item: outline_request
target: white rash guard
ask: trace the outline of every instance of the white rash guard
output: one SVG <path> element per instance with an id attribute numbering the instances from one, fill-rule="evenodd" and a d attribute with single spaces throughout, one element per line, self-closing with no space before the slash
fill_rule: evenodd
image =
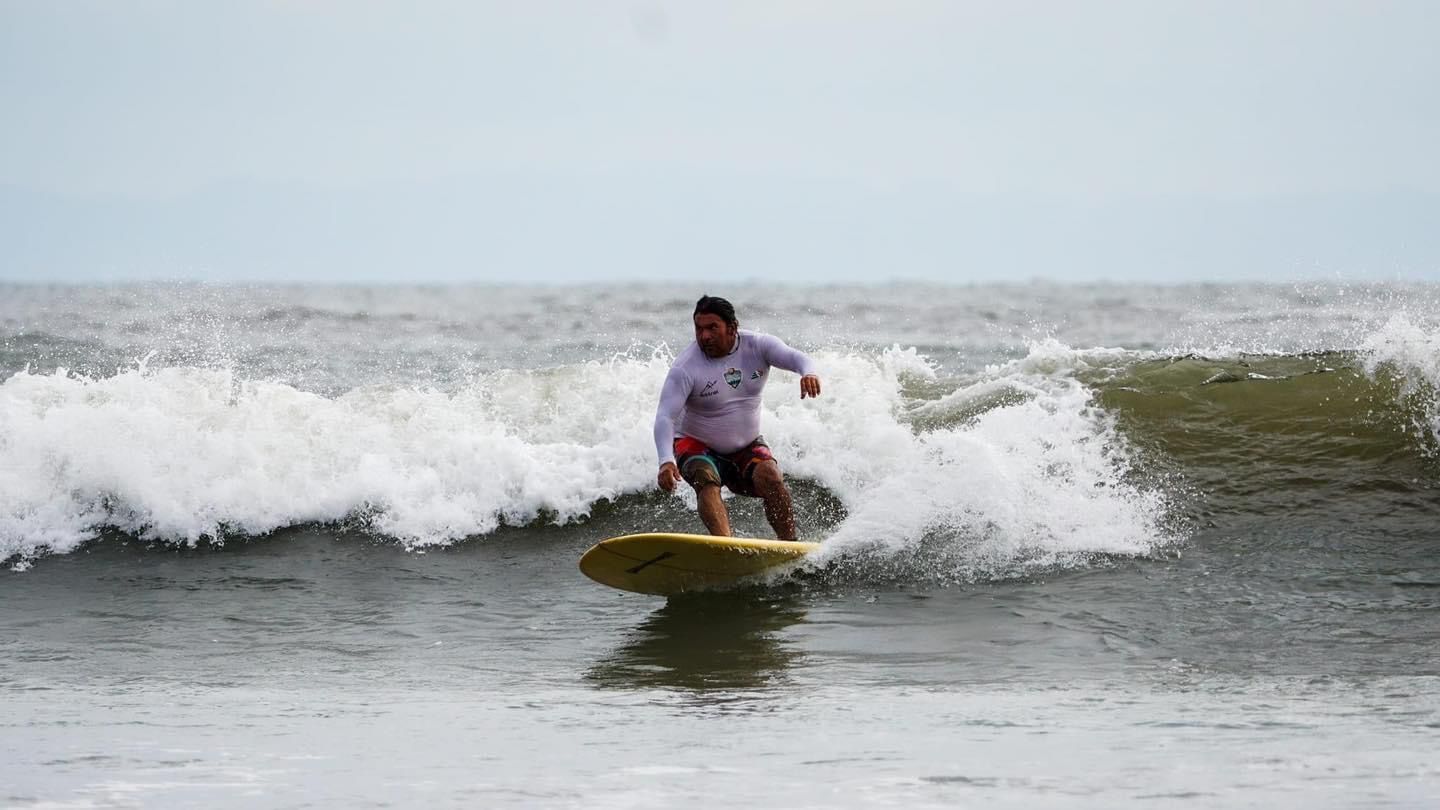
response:
<path id="1" fill-rule="evenodd" d="M 712 359 L 694 342 L 681 353 L 672 366 L 663 385 L 654 425 L 654 438 L 660 465 L 674 461 L 673 442 L 679 435 L 689 436 L 722 453 L 732 453 L 746 447 L 760 435 L 761 394 L 772 366 L 804 375 L 815 374 L 813 362 L 806 355 L 773 336 L 739 329 L 735 347 L 728 355 Z"/>

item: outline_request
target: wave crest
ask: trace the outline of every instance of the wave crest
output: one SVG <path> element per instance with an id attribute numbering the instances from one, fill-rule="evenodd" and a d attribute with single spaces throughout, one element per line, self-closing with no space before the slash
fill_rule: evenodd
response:
<path id="1" fill-rule="evenodd" d="M 586 517 L 597 504 L 653 490 L 654 462 L 650 431 L 655 397 L 671 361 L 664 349 L 555 368 L 499 371 L 477 376 L 451 392 L 386 384 L 326 397 L 279 382 L 242 380 L 229 370 L 137 367 L 106 378 L 21 372 L 0 384 L 0 448 L 11 461 L 0 474 L 0 558 L 68 551 L 110 529 L 150 540 L 185 544 L 265 533 L 297 524 L 354 522 L 411 546 L 448 542 L 538 520 L 565 523 Z M 831 544 L 840 550 L 873 544 L 900 550 L 939 537 L 965 559 L 1059 556 L 1092 552 L 1144 553 L 1157 539 L 1162 503 L 1125 482 L 1125 453 L 1112 423 L 1072 374 L 1005 372 L 1030 393 L 959 422 L 919 420 L 912 392 L 937 385 L 935 367 L 917 351 L 896 347 L 876 353 L 819 353 L 826 380 L 825 397 L 802 401 L 792 375 L 781 375 L 765 390 L 765 432 L 790 477 L 815 482 L 842 503 L 846 513 Z"/>

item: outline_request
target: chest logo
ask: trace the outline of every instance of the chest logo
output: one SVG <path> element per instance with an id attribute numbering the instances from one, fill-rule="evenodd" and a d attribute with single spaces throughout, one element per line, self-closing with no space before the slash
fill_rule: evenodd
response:
<path id="1" fill-rule="evenodd" d="M 727 384 L 732 388 L 738 388 L 743 378 L 743 372 L 736 368 L 730 367 L 724 373 L 724 378 Z"/>

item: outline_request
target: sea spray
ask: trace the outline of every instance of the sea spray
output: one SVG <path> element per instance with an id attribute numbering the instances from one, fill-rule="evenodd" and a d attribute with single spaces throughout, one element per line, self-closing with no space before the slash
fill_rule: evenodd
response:
<path id="1" fill-rule="evenodd" d="M 1394 315 L 1364 341 L 1361 347 L 1361 356 L 1364 368 L 1372 377 L 1385 373 L 1393 374 L 1400 382 L 1399 396 L 1403 402 L 1411 403 L 1415 418 L 1413 424 L 1416 435 L 1424 441 L 1427 452 L 1433 455 L 1440 449 L 1440 327 L 1418 323 L 1407 314 L 1400 313 Z"/>

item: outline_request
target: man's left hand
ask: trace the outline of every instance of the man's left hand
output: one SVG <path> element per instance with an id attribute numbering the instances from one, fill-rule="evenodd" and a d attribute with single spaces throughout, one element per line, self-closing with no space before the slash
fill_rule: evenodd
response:
<path id="1" fill-rule="evenodd" d="M 820 395 L 821 389 L 821 383 L 818 376 L 811 374 L 802 377 L 800 383 L 802 400 L 807 397 L 816 398 Z"/>

